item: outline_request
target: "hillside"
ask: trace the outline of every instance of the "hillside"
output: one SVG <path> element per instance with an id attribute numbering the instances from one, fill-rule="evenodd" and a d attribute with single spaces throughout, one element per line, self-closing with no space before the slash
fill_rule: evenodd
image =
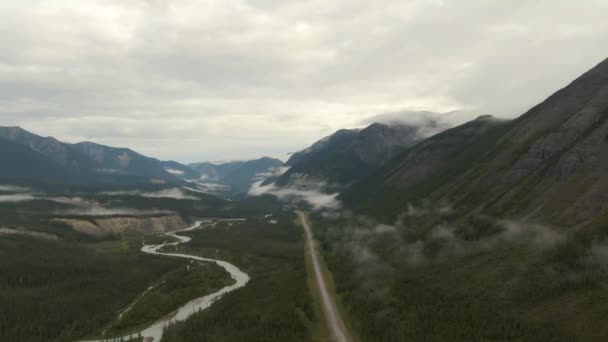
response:
<path id="1" fill-rule="evenodd" d="M 147 177 L 170 178 L 170 174 L 166 172 L 159 160 L 144 156 L 127 148 L 116 148 L 89 142 L 82 142 L 71 145 L 74 149 L 94 162 L 96 166 L 96 172 L 107 173 L 114 173 L 134 176 Z"/>
<path id="2" fill-rule="evenodd" d="M 69 177 L 69 173 L 61 165 L 39 153 L 19 144 L 14 143 L 0 138 L 0 165 L 3 165 L 0 169 L 0 178 L 4 181 L 10 180 L 20 182 L 42 182 L 65 183 L 74 182 Z"/>
<path id="3" fill-rule="evenodd" d="M 273 181 L 279 186 L 302 182 L 319 182 L 326 183 L 327 188 L 333 190 L 342 189 L 366 176 L 396 155 L 421 139 L 417 127 L 401 125 L 388 125 L 375 123 L 361 130 L 341 130 L 317 142 L 305 150 L 296 153 L 285 163 L 290 169 Z"/>
<path id="4" fill-rule="evenodd" d="M 405 210 L 407 203 L 428 199 L 450 203 L 469 210 L 482 208 L 490 213 L 534 217 L 555 223 L 580 225 L 603 219 L 607 212 L 608 177 L 605 172 L 608 160 L 608 60 L 606 60 L 511 123 L 501 123 L 481 135 L 469 130 L 480 124 L 479 119 L 424 141 L 391 162 L 380 171 L 346 191 L 341 197 L 350 205 L 379 215 L 394 216 Z M 459 136 L 466 139 L 453 142 Z"/>
<path id="5" fill-rule="evenodd" d="M 0 127 L 0 138 L 7 142 L 20 146 L 23 154 L 27 155 L 29 170 L 22 169 L 23 175 L 15 174 L 15 180 L 26 178 L 32 180 L 55 183 L 91 185 L 92 184 L 119 184 L 124 185 L 149 183 L 154 177 L 166 181 L 175 181 L 179 179 L 167 172 L 159 160 L 144 156 L 127 148 L 116 148 L 88 142 L 72 144 L 62 142 L 52 137 L 42 137 L 27 131 L 19 127 Z M 23 160 L 17 160 L 21 157 L 17 153 L 5 155 L 6 165 L 22 165 Z M 52 177 L 38 176 L 32 176 L 36 174 L 40 174 L 47 169 L 52 171 L 56 176 Z M 5 177 L 10 181 L 9 171 L 4 171 Z M 4 148 L 9 148 L 6 143 Z M 11 145 L 11 149 L 17 148 Z M 53 166 L 47 165 L 51 162 Z"/>

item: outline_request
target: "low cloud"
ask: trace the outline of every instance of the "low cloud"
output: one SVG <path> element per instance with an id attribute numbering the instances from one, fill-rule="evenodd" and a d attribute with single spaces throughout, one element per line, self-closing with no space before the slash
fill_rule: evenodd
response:
<path id="1" fill-rule="evenodd" d="M 115 196 L 136 196 L 152 198 L 168 198 L 184 200 L 198 200 L 197 197 L 186 194 L 182 189 L 176 188 L 169 189 L 165 189 L 157 191 L 152 192 L 148 192 L 139 190 L 121 191 L 111 191 L 101 192 L 102 195 Z"/>
<path id="2" fill-rule="evenodd" d="M 321 191 L 320 186 L 316 188 L 309 187 L 305 188 L 301 188 L 296 185 L 292 185 L 287 187 L 278 187 L 273 183 L 266 185 L 262 185 L 263 181 L 259 181 L 254 183 L 250 189 L 248 195 L 253 196 L 270 195 L 282 200 L 294 203 L 306 203 L 312 206 L 314 210 L 336 210 L 340 208 L 341 204 L 337 199 L 338 193 L 328 194 Z"/>
<path id="3" fill-rule="evenodd" d="M 469 111 L 459 110 L 449 112 L 441 113 L 426 111 L 417 111 L 403 110 L 399 111 L 386 112 L 378 115 L 376 115 L 362 121 L 362 124 L 382 123 L 388 125 L 401 125 L 417 127 L 417 134 L 419 138 L 424 139 L 456 126 L 463 124 L 475 117 L 477 115 Z"/>
<path id="4" fill-rule="evenodd" d="M 355 217 L 343 216 L 349 223 L 341 227 L 334 227 L 333 235 L 352 254 L 353 260 L 370 260 L 369 255 L 374 253 L 374 247 L 380 245 L 384 251 L 390 251 L 389 260 L 415 267 L 449 260 L 495 249 L 501 246 L 524 244 L 530 246 L 538 252 L 553 249 L 565 240 L 564 234 L 548 226 L 532 222 L 513 220 L 500 220 L 484 216 L 475 217 L 463 224 L 451 224 L 448 219 L 442 219 L 442 215 L 449 215 L 453 209 L 447 204 L 434 205 L 428 204 L 417 206 L 409 204 L 407 209 L 394 224 L 379 223 L 369 218 L 359 216 Z M 606 255 L 608 261 L 608 253 L 599 244 L 596 250 L 598 255 Z M 434 222 L 438 223 L 425 227 L 419 222 Z M 365 255 L 358 255 L 365 250 Z"/>
<path id="5" fill-rule="evenodd" d="M 266 172 L 258 173 L 254 176 L 254 181 L 263 181 L 269 178 L 279 177 L 289 170 L 291 168 L 288 166 L 278 166 L 280 167 L 272 168 Z"/>
<path id="6" fill-rule="evenodd" d="M 128 208 L 106 208 L 102 206 L 94 206 L 96 207 L 82 208 L 71 209 L 69 210 L 57 211 L 53 214 L 61 216 L 145 216 L 165 214 L 174 214 L 174 212 L 165 210 L 144 210 Z"/>
<path id="7" fill-rule="evenodd" d="M 0 184 L 0 191 L 5 192 L 16 193 L 31 192 L 32 190 L 30 188 L 18 186 L 10 185 L 4 185 Z"/>
<path id="8" fill-rule="evenodd" d="M 0 194 L 0 202 L 22 202 L 34 200 L 39 199 L 36 195 L 31 192 L 33 191 L 29 188 L 11 185 L 0 185 L 0 192 L 5 194 Z"/>
<path id="9" fill-rule="evenodd" d="M 231 187 L 227 185 L 209 182 L 194 181 L 190 180 L 185 180 L 193 185 L 189 187 L 184 187 L 185 190 L 202 193 L 209 194 L 219 194 L 231 191 Z M 200 180 L 204 180 L 202 176 Z"/>
<path id="10" fill-rule="evenodd" d="M 180 170 L 168 168 L 164 168 L 166 169 L 164 170 L 173 175 L 182 176 L 183 176 L 185 172 Z"/>
<path id="11" fill-rule="evenodd" d="M 0 195 L 0 202 L 19 202 L 30 201 L 38 199 L 38 198 L 30 194 L 9 194 L 5 195 Z"/>
<path id="12" fill-rule="evenodd" d="M 101 203 L 78 197 L 58 197 L 48 199 L 60 203 L 69 205 L 75 207 L 70 209 L 55 211 L 54 214 L 61 216 L 139 216 L 145 216 L 163 214 L 173 214 L 172 211 L 153 209 L 146 209 L 146 210 L 127 208 L 108 208 L 102 205 Z"/>

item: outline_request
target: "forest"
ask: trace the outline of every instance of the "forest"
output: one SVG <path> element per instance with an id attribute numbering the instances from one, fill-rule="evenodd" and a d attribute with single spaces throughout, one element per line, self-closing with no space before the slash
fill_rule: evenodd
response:
<path id="1" fill-rule="evenodd" d="M 334 278 L 337 294 L 357 335 L 366 341 L 575 341 L 603 341 L 608 331 L 604 321 L 608 309 L 608 266 L 606 232 L 602 228 L 573 231 L 560 230 L 526 222 L 513 222 L 474 215 L 466 216 L 438 207 L 434 209 L 415 208 L 393 225 L 380 224 L 369 219 L 330 219 L 318 217 L 314 225 L 324 255 Z"/>
<path id="2" fill-rule="evenodd" d="M 0 237 L 0 318 L 0 341 L 71 341 L 99 333 L 101 327 L 114 319 L 119 312 L 158 278 L 182 265 L 183 261 L 145 255 L 140 252 L 141 238 L 126 236 L 118 240 L 89 243 L 79 243 L 38 239 L 26 236 L 6 235 Z"/>
<path id="3" fill-rule="evenodd" d="M 166 332 L 162 340 L 167 342 L 211 341 L 311 341 L 311 328 L 319 319 L 312 306 L 310 293 L 308 289 L 303 247 L 302 229 L 294 224 L 295 216 L 291 211 L 275 215 L 276 224 L 271 224 L 265 218 L 250 219 L 243 223 L 234 224 L 222 223 L 213 229 L 192 232 L 193 241 L 178 248 L 189 253 L 226 260 L 242 269 L 251 276 L 251 281 L 243 288 L 226 295 L 208 309 L 193 316 L 188 320 L 171 327 Z"/>

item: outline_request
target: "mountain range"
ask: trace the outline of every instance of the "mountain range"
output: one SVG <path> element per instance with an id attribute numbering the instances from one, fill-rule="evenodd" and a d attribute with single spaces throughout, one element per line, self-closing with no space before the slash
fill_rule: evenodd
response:
<path id="1" fill-rule="evenodd" d="M 91 142 L 83 142 L 72 144 L 62 142 L 52 137 L 43 137 L 27 131 L 19 127 L 0 127 L 0 160 L 3 166 L 0 170 L 1 181 L 48 183 L 71 185 L 122 185 L 173 184 L 182 183 L 186 180 L 217 183 L 231 188 L 230 193 L 246 193 L 253 182 L 282 164 L 280 160 L 264 157 L 257 160 L 228 162 L 223 164 L 197 163 L 189 166 L 173 161 L 163 161 L 145 156 L 127 148 L 115 148 Z"/>
<path id="2" fill-rule="evenodd" d="M 153 182 L 164 183 L 178 180 L 166 172 L 159 161 L 145 156 L 126 148 L 115 148 L 88 142 L 72 144 L 62 142 L 52 137 L 42 137 L 27 131 L 19 127 L 0 127 L 0 138 L 3 142 L 2 154 L 11 155 L 10 146 L 19 145 L 21 150 L 26 149 L 31 157 L 27 160 L 11 166 L 17 173 L 14 177 L 22 181 L 47 181 L 51 180 L 56 183 L 69 184 L 145 184 Z M 53 178 L 32 173 L 32 169 L 47 170 L 53 170 Z M 8 158 L 6 166 L 11 164 Z"/>
<path id="3" fill-rule="evenodd" d="M 286 163 L 271 158 L 221 163 L 204 162 L 185 165 L 172 161 L 159 161 L 125 148 L 115 148 L 88 142 L 68 144 L 51 137 L 41 137 L 17 127 L 0 127 L 0 159 L 3 163 L 0 178 L 61 183 L 101 183 L 124 184 L 194 180 L 199 184 L 210 183 L 230 187 L 230 193 L 245 194 L 253 182 L 269 177 L 264 184 L 274 183 L 277 187 L 286 187 L 308 182 L 320 185 L 326 191 L 341 191 L 340 199 L 350 208 L 382 217 L 395 217 L 411 203 L 431 200 L 449 204 L 470 212 L 479 211 L 504 215 L 521 216 L 559 223 L 579 226 L 608 220 L 608 75 L 608 59 L 604 61 L 515 120 L 501 120 L 487 115 L 427 138 L 420 133 L 420 126 L 375 123 L 363 129 L 341 130 L 292 155 Z M 282 165 L 288 170 L 283 173 L 277 172 Z"/>

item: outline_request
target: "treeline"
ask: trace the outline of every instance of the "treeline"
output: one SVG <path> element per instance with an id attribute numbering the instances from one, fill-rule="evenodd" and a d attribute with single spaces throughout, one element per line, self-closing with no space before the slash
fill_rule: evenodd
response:
<path id="1" fill-rule="evenodd" d="M 301 231 L 293 222 L 295 217 L 291 212 L 278 217 L 279 224 L 270 224 L 263 219 L 255 220 L 229 225 L 224 222 L 214 229 L 192 232 L 193 241 L 177 248 L 186 248 L 188 253 L 197 253 L 208 257 L 223 258 L 241 268 L 250 275 L 251 281 L 243 288 L 226 295 L 208 309 L 193 316 L 186 321 L 171 327 L 166 331 L 163 341 L 195 342 L 208 341 L 275 341 L 279 342 L 296 341 L 311 341 L 311 323 L 317 319 L 313 313 L 310 294 L 308 290 Z"/>

